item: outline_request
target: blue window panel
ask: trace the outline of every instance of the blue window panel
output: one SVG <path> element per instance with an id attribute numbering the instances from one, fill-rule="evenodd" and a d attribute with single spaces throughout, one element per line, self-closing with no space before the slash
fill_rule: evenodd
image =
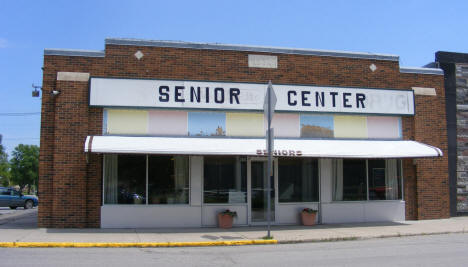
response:
<path id="1" fill-rule="evenodd" d="M 334 121 L 333 116 L 325 115 L 312 115 L 300 114 L 300 121 L 301 137 L 310 138 L 334 138 Z"/>
<path id="2" fill-rule="evenodd" d="M 226 117 L 225 113 L 219 112 L 188 112 L 188 131 L 190 136 L 226 136 Z"/>

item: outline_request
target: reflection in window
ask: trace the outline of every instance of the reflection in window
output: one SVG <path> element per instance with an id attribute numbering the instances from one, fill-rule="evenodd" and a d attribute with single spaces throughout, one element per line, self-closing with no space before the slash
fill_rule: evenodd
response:
<path id="1" fill-rule="evenodd" d="M 401 161 L 393 159 L 389 160 L 378 159 L 368 160 L 344 159 L 339 159 L 333 161 L 333 201 L 340 201 L 377 200 L 393 200 L 402 199 L 401 188 Z M 369 184 L 367 191 L 367 180 Z"/>
<path id="2" fill-rule="evenodd" d="M 148 193 L 149 197 L 148 204 L 188 204 L 189 200 L 189 161 L 187 156 L 148 156 Z"/>
<path id="3" fill-rule="evenodd" d="M 386 166 L 385 160 L 369 160 L 368 163 L 369 190 L 369 199 L 376 200 L 386 200 Z"/>
<path id="4" fill-rule="evenodd" d="M 334 200 L 353 201 L 363 200 L 367 200 L 367 196 L 366 191 L 367 191 L 366 164 L 366 160 L 346 159 L 341 160 L 336 160 L 335 165 L 334 172 L 335 170 L 334 179 Z"/>
<path id="5" fill-rule="evenodd" d="M 401 195 L 400 162 L 402 161 L 392 160 L 368 160 L 369 194 L 369 199 L 374 200 L 394 200 L 401 199 Z"/>
<path id="6" fill-rule="evenodd" d="M 280 158 L 278 162 L 278 180 L 279 202 L 313 202 L 318 201 L 318 159 Z"/>
<path id="7" fill-rule="evenodd" d="M 10 191 L 9 190 L 5 188 L 5 189 L 0 188 L 0 195 L 10 195 Z"/>
<path id="8" fill-rule="evenodd" d="M 334 121 L 333 116 L 319 115 L 307 115 L 301 114 L 300 119 L 301 137 L 308 138 L 334 138 Z"/>
<path id="9" fill-rule="evenodd" d="M 105 173 L 104 184 L 105 182 L 104 203 L 107 204 L 146 204 L 146 156 L 144 155 L 106 155 L 104 158 Z"/>
<path id="10" fill-rule="evenodd" d="M 188 131 L 190 136 L 226 136 L 226 117 L 225 113 L 217 112 L 188 112 Z"/>
<path id="11" fill-rule="evenodd" d="M 204 203 L 246 203 L 247 181 L 246 161 L 241 159 L 240 157 L 212 157 L 208 156 L 204 158 Z"/>
<path id="12" fill-rule="evenodd" d="M 159 156 L 133 155 L 104 155 L 104 204 L 187 204 L 189 201 L 189 161 L 187 156 Z M 147 189 L 149 196 L 148 202 L 146 196 Z M 147 182 L 147 173 L 148 175 L 148 185 Z"/>

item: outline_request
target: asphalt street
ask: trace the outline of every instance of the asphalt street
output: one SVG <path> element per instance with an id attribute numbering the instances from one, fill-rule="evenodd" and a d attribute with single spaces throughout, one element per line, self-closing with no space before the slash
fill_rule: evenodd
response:
<path id="1" fill-rule="evenodd" d="M 25 209 L 21 207 L 17 207 L 19 208 L 13 210 L 8 207 L 0 207 L 0 219 L 2 215 L 12 214 L 19 213 Z"/>
<path id="2" fill-rule="evenodd" d="M 30 229 L 37 228 L 37 215 L 38 209 L 37 207 L 28 210 L 23 208 L 18 208 L 13 210 L 9 208 L 0 207 L 0 229 Z"/>
<path id="3" fill-rule="evenodd" d="M 196 247 L 174 248 L 0 248 L 1 266 L 118 266 L 274 266 L 417 266 L 465 266 L 468 261 L 468 234 L 447 234 L 441 235 L 420 236 L 349 241 L 252 246 L 226 247 Z"/>

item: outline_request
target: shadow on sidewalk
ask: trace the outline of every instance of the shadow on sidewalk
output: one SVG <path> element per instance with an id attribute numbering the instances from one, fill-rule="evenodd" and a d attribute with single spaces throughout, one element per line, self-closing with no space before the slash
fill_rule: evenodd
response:
<path id="1" fill-rule="evenodd" d="M 185 228 L 108 228 L 104 229 L 98 228 L 48 228 L 45 230 L 49 233 L 81 233 L 85 234 L 90 233 L 107 233 L 111 234 L 116 233 L 163 233 L 167 234 L 174 233 L 206 233 L 204 237 L 210 239 L 209 233 L 215 233 L 219 235 L 221 233 L 227 233 L 232 234 L 246 232 L 259 232 L 267 230 L 267 226 L 242 226 L 238 227 L 234 227 L 229 229 L 223 229 L 216 227 Z M 338 224 L 329 224 L 310 226 L 289 225 L 271 226 L 271 231 L 311 231 L 321 229 L 338 229 L 342 228 L 365 227 L 401 226 L 408 225 L 403 222 L 375 222 L 371 223 L 360 223 Z M 218 239 L 218 236 L 212 236 L 213 239 Z"/>
<path id="2" fill-rule="evenodd" d="M 162 233 L 166 234 L 177 233 L 196 233 L 205 234 L 204 238 L 211 239 L 218 239 L 220 234 L 225 233 L 233 234 L 245 232 L 259 232 L 268 230 L 266 226 L 244 226 L 234 227 L 230 229 L 223 229 L 216 227 L 184 228 L 109 228 L 105 229 L 97 228 L 45 228 L 46 233 L 81 233 L 85 234 L 92 233 L 107 233 L 111 234 L 118 233 Z M 37 216 L 38 208 L 31 210 L 18 210 L 11 213 L 0 215 L 0 229 L 38 229 L 37 224 Z M 357 227 L 361 228 L 366 227 L 403 226 L 408 224 L 401 222 L 373 222 L 371 223 L 357 223 L 335 224 L 325 224 L 312 226 L 288 225 L 275 225 L 271 226 L 271 231 L 310 231 L 322 229 L 329 229 L 352 228 Z M 216 233 L 216 235 L 210 235 L 210 233 Z M 226 236 L 226 240 L 232 237 Z"/>

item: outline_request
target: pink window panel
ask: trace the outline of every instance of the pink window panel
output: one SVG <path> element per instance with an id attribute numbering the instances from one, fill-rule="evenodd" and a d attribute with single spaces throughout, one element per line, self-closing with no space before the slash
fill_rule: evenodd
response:
<path id="1" fill-rule="evenodd" d="M 274 128 L 274 135 L 277 137 L 300 137 L 300 119 L 299 114 L 285 113 L 275 113 L 273 117 L 272 124 Z M 267 123 L 265 120 L 265 129 L 267 129 Z"/>
<path id="2" fill-rule="evenodd" d="M 148 129 L 149 134 L 154 135 L 171 136 L 185 136 L 188 134 L 187 125 L 187 112 L 183 111 L 161 110 L 150 110 L 148 118 L 149 122 Z"/>
<path id="3" fill-rule="evenodd" d="M 401 139 L 401 118 L 399 117 L 374 116 L 373 117 L 367 117 L 368 138 L 372 138 L 377 139 L 375 138 L 390 139 Z"/>

